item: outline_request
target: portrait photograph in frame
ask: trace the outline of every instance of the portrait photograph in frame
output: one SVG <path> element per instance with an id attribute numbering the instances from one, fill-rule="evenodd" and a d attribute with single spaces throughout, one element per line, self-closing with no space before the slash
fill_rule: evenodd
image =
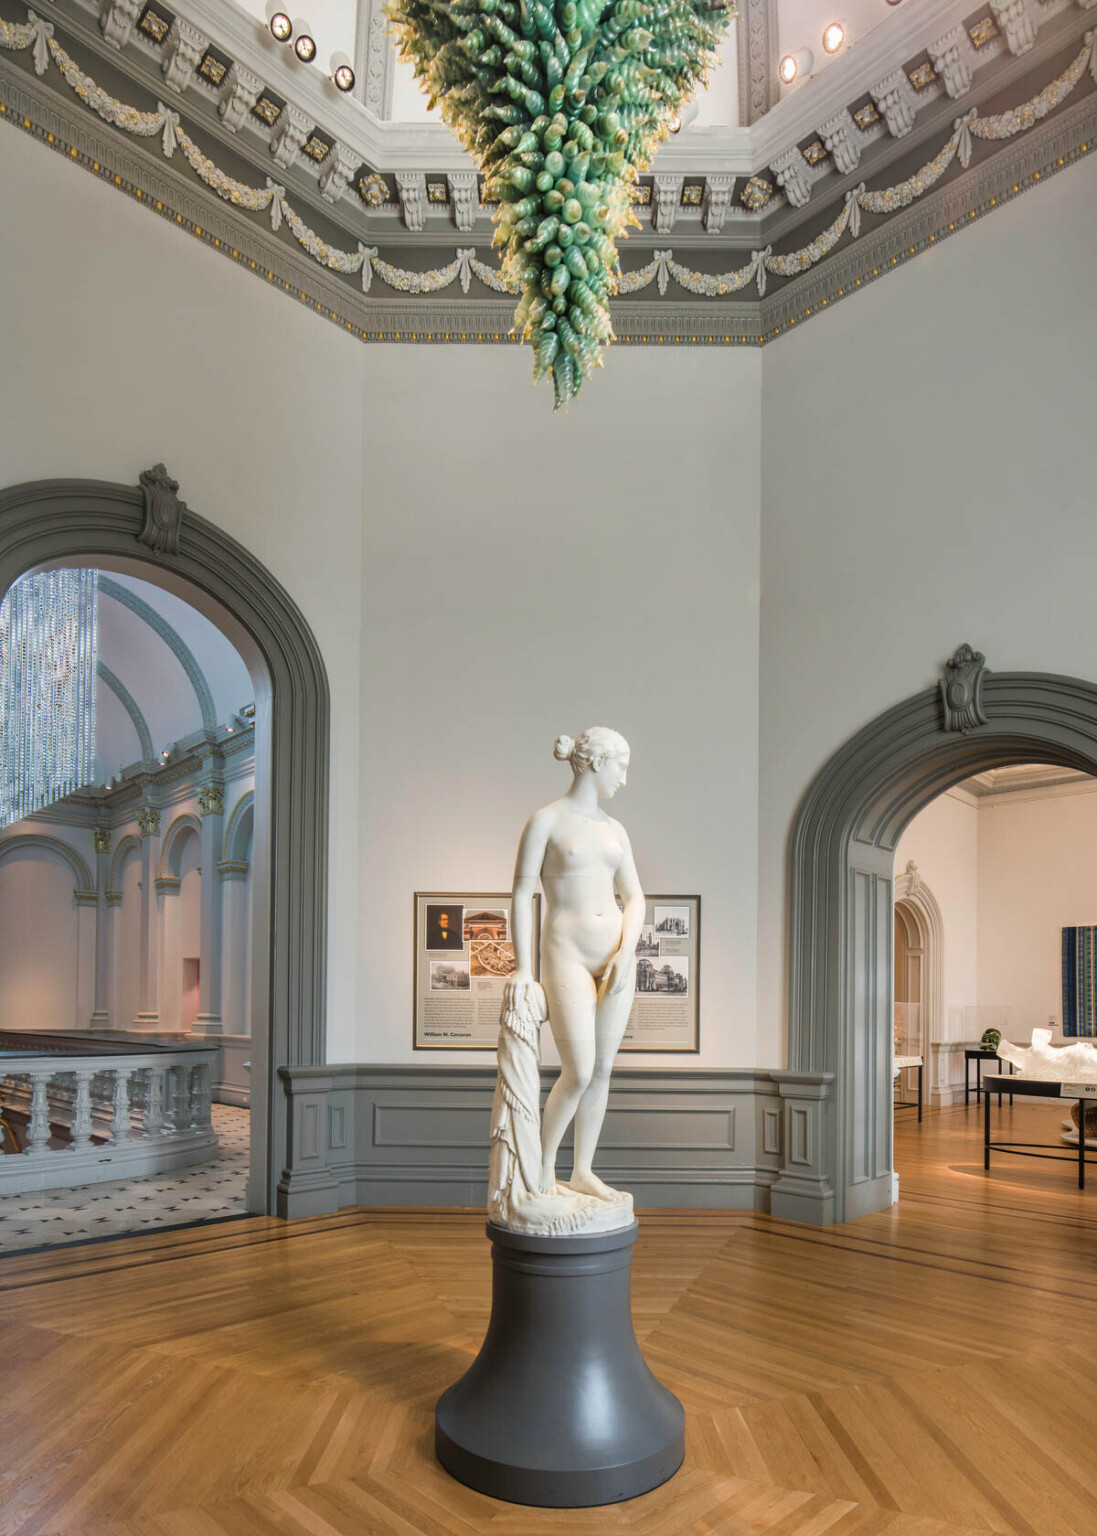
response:
<path id="1" fill-rule="evenodd" d="M 514 968 L 510 893 L 433 891 L 414 894 L 414 983 L 413 1048 L 417 1050 L 496 1050 L 504 985 Z M 533 974 L 539 978 L 540 895 L 535 897 L 532 945 Z"/>

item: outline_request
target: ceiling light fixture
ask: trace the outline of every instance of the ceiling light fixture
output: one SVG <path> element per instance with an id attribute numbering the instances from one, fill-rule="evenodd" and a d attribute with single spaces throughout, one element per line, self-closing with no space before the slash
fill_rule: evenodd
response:
<path id="1" fill-rule="evenodd" d="M 846 35 L 844 27 L 839 22 L 832 22 L 825 28 L 822 38 L 822 44 L 825 51 L 829 54 L 836 54 L 844 44 Z"/>
<path id="2" fill-rule="evenodd" d="M 345 53 L 337 52 L 331 56 L 330 64 L 332 81 L 341 92 L 347 93 L 353 90 L 355 82 L 355 75 L 350 59 Z"/>
<path id="3" fill-rule="evenodd" d="M 267 21 L 272 35 L 278 42 L 284 43 L 289 41 L 293 34 L 293 24 L 289 15 L 282 7 L 278 0 L 268 0 L 266 8 Z"/>
<path id="4" fill-rule="evenodd" d="M 814 56 L 811 50 L 806 48 L 784 56 L 780 62 L 778 72 L 783 84 L 790 85 L 800 77 L 809 75 L 814 65 Z"/>
<path id="5" fill-rule="evenodd" d="M 310 63 L 314 60 L 317 50 L 317 45 L 309 23 L 302 18 L 295 18 L 293 22 L 293 31 L 295 35 L 293 46 L 297 58 L 304 63 Z"/>

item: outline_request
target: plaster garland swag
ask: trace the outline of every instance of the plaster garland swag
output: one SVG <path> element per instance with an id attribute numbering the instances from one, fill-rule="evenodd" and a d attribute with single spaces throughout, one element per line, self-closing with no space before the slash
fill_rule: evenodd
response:
<path id="1" fill-rule="evenodd" d="M 179 114 L 160 102 L 155 112 L 143 112 L 112 97 L 83 72 L 54 38 L 52 24 L 29 10 L 27 23 L 0 22 L 0 48 L 14 52 L 31 50 L 36 74 L 44 75 L 51 59 L 76 95 L 105 121 L 127 133 L 146 138 L 159 137 L 165 159 L 178 147 L 196 175 L 222 199 L 250 212 L 269 212 L 274 231 L 284 222 L 303 250 L 328 270 L 348 275 L 360 274 L 361 291 L 370 292 L 374 275 L 398 292 L 414 295 L 436 293 L 458 281 L 467 295 L 473 277 L 494 292 L 518 295 L 524 285 L 512 259 L 496 269 L 478 259 L 473 248 L 458 248 L 454 260 L 438 268 L 414 272 L 380 260 L 378 248 L 360 243 L 354 253 L 332 247 L 313 231 L 289 204 L 284 187 L 268 177 L 265 188 L 252 188 L 220 170 L 201 150 L 181 125 Z M 842 210 L 828 227 L 798 251 L 774 255 L 770 246 L 752 252 L 746 265 L 722 274 L 700 273 L 675 261 L 671 250 L 657 250 L 645 265 L 626 273 L 614 265 L 605 294 L 632 295 L 655 283 L 662 296 L 672 280 L 688 293 L 709 299 L 729 296 L 756 282 L 759 296 L 765 295 L 767 273 L 787 279 L 805 272 L 828 256 L 847 232 L 853 240 L 859 236 L 862 212 L 885 217 L 909 206 L 937 183 L 956 160 L 966 169 L 972 157 L 972 139 L 1003 141 L 1031 129 L 1067 99 L 1088 70 L 1097 82 L 1097 31 L 1086 32 L 1080 52 L 1065 71 L 1023 105 L 982 118 L 975 107 L 954 121 L 950 139 L 919 171 L 893 187 L 869 191 L 863 182 L 846 193 Z M 523 329 L 530 318 L 519 309 L 515 327 Z M 556 351 L 546 341 L 545 353 L 555 365 Z M 619 4 L 638 8 L 642 0 L 619 0 Z M 596 348 L 587 347 L 583 355 L 593 361 Z M 569 371 L 561 358 L 561 379 Z"/>

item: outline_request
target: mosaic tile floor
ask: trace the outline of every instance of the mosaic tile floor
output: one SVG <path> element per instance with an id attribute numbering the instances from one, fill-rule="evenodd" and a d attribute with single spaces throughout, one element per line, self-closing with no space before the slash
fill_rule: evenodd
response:
<path id="1" fill-rule="evenodd" d="M 245 1189 L 249 1158 L 250 1112 L 243 1108 L 214 1104 L 212 1108 L 213 1125 L 220 1142 L 220 1156 L 210 1162 L 158 1175 L 15 1195 L 0 1196 L 0 1254 L 246 1214 Z"/>

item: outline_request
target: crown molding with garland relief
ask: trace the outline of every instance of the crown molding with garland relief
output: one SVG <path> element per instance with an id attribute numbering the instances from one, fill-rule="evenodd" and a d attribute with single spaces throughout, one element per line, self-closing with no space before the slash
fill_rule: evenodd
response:
<path id="1" fill-rule="evenodd" d="M 644 177 L 640 243 L 678 225 L 691 242 L 742 248 L 775 244 L 803 222 L 809 201 L 832 195 L 835 182 L 850 168 L 871 179 L 938 133 L 943 112 L 982 104 L 1040 66 L 1087 26 L 1086 13 L 1097 0 L 981 0 L 921 0 L 897 10 L 828 65 L 785 94 L 749 128 L 688 130 L 664 143 L 652 168 L 674 189 L 659 193 L 652 175 Z M 462 184 L 473 164 L 444 125 L 386 123 L 358 97 L 338 93 L 318 67 L 287 66 L 287 54 L 252 15 L 214 0 L 183 0 L 160 9 L 178 22 L 157 42 L 142 28 L 146 6 L 134 0 L 41 0 L 36 11 L 54 25 L 79 64 L 97 76 L 104 68 L 183 112 L 208 135 L 322 209 L 331 204 L 371 240 L 452 238 L 452 230 L 489 232 L 488 209 L 470 208 Z M 757 75 L 760 55 L 749 51 L 759 27 L 765 38 L 766 70 L 775 75 L 776 59 L 761 8 L 744 4 L 739 51 Z M 367 37 L 361 91 L 382 107 L 391 83 L 391 39 L 382 65 L 372 59 Z M 439 199 L 417 200 L 409 210 L 400 187 L 412 174 L 432 180 Z M 208 46 L 220 54 L 225 77 L 216 85 L 202 75 L 202 54 Z M 985 42 L 975 47 L 968 30 L 978 19 L 990 26 Z M 929 80 L 916 89 L 908 77 L 912 67 L 929 67 Z M 25 18 L 15 0 L 0 0 L 0 15 Z M 366 207 L 358 188 L 369 183 L 380 200 Z M 1006 22 L 1018 5 L 1028 24 L 1019 30 Z"/>
<path id="2" fill-rule="evenodd" d="M 363 340 L 410 342 L 508 342 L 514 301 L 470 280 L 463 296 L 428 294 L 391 297 L 324 268 L 266 221 L 236 209 L 196 182 L 180 156 L 164 159 L 157 138 L 136 138 L 100 122 L 53 69 L 36 76 L 27 53 L 0 53 L 0 119 L 19 127 L 235 262 Z M 785 283 L 769 278 L 770 290 L 760 301 L 749 286 L 725 298 L 673 296 L 662 281 L 659 296 L 619 297 L 612 306 L 619 343 L 760 345 L 785 333 L 1097 148 L 1097 99 L 1092 58 L 1072 101 L 1000 148 L 991 144 L 982 160 L 823 259 L 819 265 Z M 417 242 L 418 267 L 432 254 Z M 850 174 L 835 189 L 835 199 L 855 176 Z M 307 201 L 295 185 L 293 200 Z M 391 253 L 404 259 L 407 247 Z"/>
<path id="3" fill-rule="evenodd" d="M 898 68 L 906 70 L 958 26 L 988 15 L 996 19 L 994 31 L 983 45 L 963 44 L 967 72 L 975 77 L 1029 41 L 1014 38 L 1002 15 L 1020 3 L 1026 14 L 1028 32 L 1038 37 L 1059 14 L 1087 0 L 936 0 L 903 5 L 801 84 L 783 90 L 777 78 L 778 42 L 774 0 L 743 0 L 737 38 L 739 58 L 749 60 L 750 104 L 743 116 L 748 126 L 715 127 L 674 136 L 660 148 L 656 168 L 661 174 L 727 172 L 747 176 L 762 170 L 840 110 L 855 105 Z M 354 46 L 360 86 L 348 96 L 335 90 L 320 67 L 300 68 L 257 18 L 220 0 L 175 0 L 162 8 L 283 99 L 379 172 L 471 170 L 473 162 L 441 121 L 405 124 L 388 120 L 395 42 L 383 29 L 364 27 Z M 110 46 L 102 18 L 116 11 L 137 18 L 145 8 L 135 0 L 44 0 L 36 9 L 55 20 L 89 18 L 95 42 Z M 159 74 L 167 41 L 157 44 L 137 25 L 129 25 L 119 51 L 144 59 Z M 944 88 L 940 76 L 925 89 L 906 91 L 912 113 L 918 115 Z M 214 93 L 192 70 L 186 87 Z M 371 20 L 383 6 L 368 6 Z M 375 58 L 381 40 L 384 58 Z"/>

